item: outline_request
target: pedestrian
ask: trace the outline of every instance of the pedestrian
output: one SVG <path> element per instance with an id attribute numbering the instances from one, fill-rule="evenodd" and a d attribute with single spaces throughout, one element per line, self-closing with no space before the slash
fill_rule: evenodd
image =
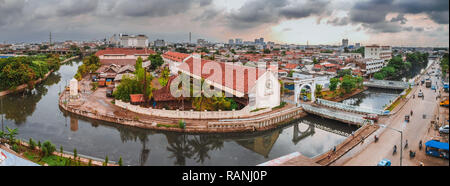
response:
<path id="1" fill-rule="evenodd" d="M 333 151 L 333 153 L 336 153 L 336 146 L 334 146 Z"/>
<path id="2" fill-rule="evenodd" d="M 353 139 L 354 137 L 354 131 L 351 133 L 352 137 Z"/>

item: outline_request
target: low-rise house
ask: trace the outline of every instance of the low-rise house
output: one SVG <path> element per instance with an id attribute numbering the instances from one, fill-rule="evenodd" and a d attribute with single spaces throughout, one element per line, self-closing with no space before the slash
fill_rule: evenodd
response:
<path id="1" fill-rule="evenodd" d="M 106 48 L 108 49 L 98 51 L 95 55 L 100 58 L 100 63 L 104 65 L 114 64 L 123 66 L 124 65 L 133 65 L 133 67 L 136 63 L 136 61 L 140 56 L 143 60 L 147 59 L 149 55 L 156 54 L 153 50 L 145 48 L 144 49 L 128 48 Z"/>

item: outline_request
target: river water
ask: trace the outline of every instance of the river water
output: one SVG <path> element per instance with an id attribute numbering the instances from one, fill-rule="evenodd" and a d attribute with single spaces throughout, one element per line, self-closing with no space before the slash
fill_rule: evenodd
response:
<path id="1" fill-rule="evenodd" d="M 192 135 L 168 132 L 162 132 L 135 128 L 83 118 L 61 111 L 58 105 L 58 93 L 69 81 L 74 75 L 81 62 L 73 62 L 62 66 L 58 72 L 54 73 L 41 84 L 36 86 L 32 92 L 10 95 L 0 98 L 2 102 L 1 113 L 4 119 L 2 128 L 19 128 L 18 138 L 28 141 L 29 137 L 42 142 L 48 140 L 55 144 L 58 150 L 61 145 L 65 151 L 72 152 L 76 147 L 78 154 L 104 159 L 106 155 L 112 161 L 117 161 L 122 155 L 124 165 L 251 165 L 255 165 L 295 152 L 299 152 L 308 157 L 313 157 L 321 154 L 331 149 L 345 139 L 345 135 L 357 129 L 346 124 L 313 116 L 307 116 L 282 128 L 264 132 L 251 134 Z M 389 91 L 370 89 L 345 102 L 352 102 L 357 105 L 379 107 L 385 102 L 396 94 Z"/>

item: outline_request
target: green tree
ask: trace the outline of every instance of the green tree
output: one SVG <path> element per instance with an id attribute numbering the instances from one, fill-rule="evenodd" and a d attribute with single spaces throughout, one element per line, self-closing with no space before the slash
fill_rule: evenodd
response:
<path id="1" fill-rule="evenodd" d="M 30 138 L 29 141 L 29 148 L 32 150 L 34 150 L 36 146 L 36 142 L 32 140 L 34 139 Z"/>
<path id="2" fill-rule="evenodd" d="M 118 162 L 119 166 L 122 166 L 122 158 L 121 155 Z"/>
<path id="3" fill-rule="evenodd" d="M 104 166 L 108 166 L 108 156 L 106 154 L 105 160 L 103 164 Z"/>
<path id="4" fill-rule="evenodd" d="M 151 55 L 148 57 L 148 59 L 151 63 L 150 68 L 151 70 L 155 70 L 161 66 L 161 65 L 165 63 L 164 62 L 161 56 L 162 55 L 157 54 Z"/>
<path id="5" fill-rule="evenodd" d="M 316 84 L 315 96 L 319 98 L 323 97 L 322 96 L 322 90 L 323 88 L 321 84 Z"/>
<path id="6" fill-rule="evenodd" d="M 44 157 L 50 156 L 56 149 L 54 145 L 49 141 L 45 141 L 42 145 L 42 152 Z"/>
<path id="7" fill-rule="evenodd" d="M 332 91 L 335 91 L 336 90 L 338 85 L 340 81 L 339 79 L 335 78 L 331 78 L 330 81 L 329 89 Z"/>
<path id="8" fill-rule="evenodd" d="M 10 128 L 6 126 L 7 132 L 8 132 L 7 134 L 9 141 L 9 142 L 11 145 L 15 144 L 16 140 L 15 141 L 17 134 L 18 136 L 18 130 L 17 128 L 13 129 L 10 129 Z"/>

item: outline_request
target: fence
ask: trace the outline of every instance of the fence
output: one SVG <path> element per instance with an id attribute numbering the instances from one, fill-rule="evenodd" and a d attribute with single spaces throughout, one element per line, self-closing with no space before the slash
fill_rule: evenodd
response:
<path id="1" fill-rule="evenodd" d="M 331 119 L 337 120 L 343 122 L 351 124 L 360 125 L 364 125 L 367 121 L 367 120 L 362 118 L 362 116 L 357 116 L 346 114 L 339 112 L 332 112 L 331 110 L 317 107 L 311 106 L 312 105 L 303 104 L 302 106 L 305 111 L 321 116 Z"/>
<path id="2" fill-rule="evenodd" d="M 217 119 L 234 118 L 249 117 L 254 116 L 265 113 L 271 111 L 271 108 L 268 108 L 253 112 L 249 111 L 249 107 L 245 107 L 244 109 L 236 111 L 237 110 L 229 111 L 196 111 L 190 110 L 192 111 L 169 110 L 161 109 L 145 108 L 120 101 L 121 100 L 116 100 L 115 105 L 124 109 L 129 110 L 136 113 L 160 117 L 171 118 L 197 119 Z"/>
<path id="3" fill-rule="evenodd" d="M 333 108 L 350 112 L 362 113 L 367 114 L 374 114 L 385 115 L 384 111 L 382 110 L 375 109 L 364 107 L 360 107 L 346 104 L 342 103 L 325 100 L 321 99 L 317 99 L 316 102 L 318 104 L 329 107 Z"/>

